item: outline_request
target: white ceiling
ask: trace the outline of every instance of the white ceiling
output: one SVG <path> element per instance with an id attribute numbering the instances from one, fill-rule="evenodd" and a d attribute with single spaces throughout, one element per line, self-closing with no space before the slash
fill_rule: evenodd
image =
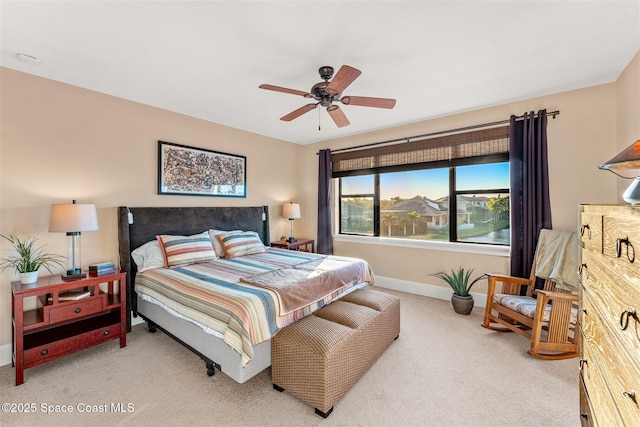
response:
<path id="1" fill-rule="evenodd" d="M 640 0 L 612 1 L 314 1 L 9 1 L 0 1 L 0 65 L 66 83 L 294 143 L 306 144 L 533 97 L 615 81 L 640 47 Z M 258 89 L 261 82 L 308 92 L 319 79 L 318 67 L 329 64 L 337 70 L 344 63 L 363 72 L 342 94 L 398 99 L 394 110 L 340 105 L 352 124 L 338 129 L 324 109 L 314 110 L 289 123 L 278 119 L 310 101 L 299 96 Z M 34 56 L 44 61 L 39 67 L 18 61 L 18 52 Z"/>

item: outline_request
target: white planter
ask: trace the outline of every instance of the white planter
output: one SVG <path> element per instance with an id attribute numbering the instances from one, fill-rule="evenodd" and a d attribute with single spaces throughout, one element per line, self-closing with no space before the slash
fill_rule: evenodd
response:
<path id="1" fill-rule="evenodd" d="M 29 284 L 34 283 L 37 281 L 38 277 L 38 271 L 33 272 L 19 273 L 21 283 L 24 284 Z"/>

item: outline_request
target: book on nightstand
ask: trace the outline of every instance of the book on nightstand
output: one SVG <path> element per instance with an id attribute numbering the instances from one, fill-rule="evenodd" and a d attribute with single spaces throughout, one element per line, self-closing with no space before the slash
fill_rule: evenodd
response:
<path id="1" fill-rule="evenodd" d="M 58 301 L 62 302 L 63 301 L 72 301 L 77 300 L 91 296 L 91 291 L 68 291 L 66 292 L 59 293 L 58 297 Z M 48 302 L 53 302 L 53 296 L 48 296 Z"/>
<path id="2" fill-rule="evenodd" d="M 104 262 L 101 263 L 89 265 L 89 276 L 93 277 L 107 275 L 116 273 L 115 262 Z"/>

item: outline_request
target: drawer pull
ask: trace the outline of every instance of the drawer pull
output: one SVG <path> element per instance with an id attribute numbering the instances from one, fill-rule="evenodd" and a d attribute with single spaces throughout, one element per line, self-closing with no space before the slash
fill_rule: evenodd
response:
<path id="1" fill-rule="evenodd" d="M 108 336 L 110 333 L 110 331 L 109 330 L 105 330 L 103 333 L 104 336 Z"/>
<path id="2" fill-rule="evenodd" d="M 586 263 L 581 263 L 581 264 L 578 268 L 578 275 L 580 275 L 581 276 L 583 271 L 585 271 L 586 279 L 589 279 L 589 272 L 588 267 Z"/>
<path id="3" fill-rule="evenodd" d="M 626 246 L 626 255 L 628 260 L 633 263 L 635 259 L 635 250 L 632 244 L 628 238 L 628 235 L 624 238 L 616 238 L 616 254 L 619 259 L 622 253 L 622 245 L 625 244 Z"/>
<path id="4" fill-rule="evenodd" d="M 588 231 L 587 235 L 589 240 L 591 239 L 591 233 L 590 226 L 587 224 L 585 224 L 581 226 L 580 235 L 584 237 L 585 231 Z"/>
<path id="5" fill-rule="evenodd" d="M 634 319 L 636 322 L 640 322 L 637 315 L 636 310 L 637 309 L 632 309 L 630 310 L 626 310 L 621 313 L 620 320 L 620 326 L 622 330 L 626 330 L 628 326 L 630 317 Z"/>
<path id="6" fill-rule="evenodd" d="M 588 366 L 588 360 L 586 359 L 581 358 L 579 362 L 579 368 L 581 372 L 583 370 L 585 366 Z"/>
<path id="7" fill-rule="evenodd" d="M 79 307 L 75 308 L 74 311 L 75 313 L 79 313 L 81 312 L 81 308 Z"/>
<path id="8" fill-rule="evenodd" d="M 40 353 L 42 356 L 46 356 L 48 353 L 48 349 L 44 349 L 43 350 L 42 349 Z"/>
<path id="9" fill-rule="evenodd" d="M 636 402 L 636 395 L 635 391 L 631 390 L 632 391 L 624 391 L 622 394 L 628 397 L 635 402 Z"/>

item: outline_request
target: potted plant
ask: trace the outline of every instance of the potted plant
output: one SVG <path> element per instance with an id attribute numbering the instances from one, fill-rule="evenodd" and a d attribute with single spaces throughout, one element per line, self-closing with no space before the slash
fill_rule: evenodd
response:
<path id="1" fill-rule="evenodd" d="M 0 272 L 10 268 L 19 273 L 20 279 L 23 284 L 33 283 L 37 280 L 39 267 L 44 267 L 49 273 L 53 274 L 51 269 L 56 266 L 65 267 L 64 257 L 54 254 L 42 253 L 42 246 L 37 246 L 37 238 L 28 236 L 23 238 L 13 235 L 8 236 L 0 235 L 10 243 L 16 253 L 5 258 L 0 258 Z"/>
<path id="2" fill-rule="evenodd" d="M 436 277 L 437 277 L 447 282 L 453 291 L 451 300 L 453 308 L 457 313 L 466 315 L 470 314 L 473 308 L 474 302 L 473 298 L 470 294 L 470 290 L 473 285 L 482 279 L 486 277 L 486 275 L 482 275 L 470 281 L 473 269 L 465 271 L 464 267 L 459 267 L 457 271 L 451 268 L 451 273 L 440 271 L 430 275 Z"/>

